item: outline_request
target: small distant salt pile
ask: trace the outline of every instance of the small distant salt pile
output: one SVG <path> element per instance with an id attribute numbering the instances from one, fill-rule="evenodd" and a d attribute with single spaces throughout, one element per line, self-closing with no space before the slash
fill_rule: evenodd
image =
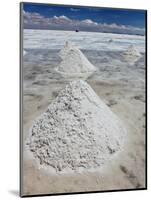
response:
<path id="1" fill-rule="evenodd" d="M 134 64 L 141 56 L 140 52 L 133 46 L 135 45 L 130 45 L 127 50 L 123 53 L 123 56 L 125 60 L 126 61 L 132 64 Z"/>
<path id="2" fill-rule="evenodd" d="M 85 81 L 79 80 L 70 83 L 60 92 L 58 96 L 49 106 L 46 112 L 39 117 L 34 123 L 32 127 L 27 146 L 37 160 L 41 165 L 60 172 L 70 172 L 88 170 L 94 170 L 102 166 L 107 161 L 114 157 L 117 152 L 121 150 L 125 135 L 125 130 L 119 119 L 112 112 L 100 99 L 89 85 Z"/>
<path id="3" fill-rule="evenodd" d="M 60 52 L 60 56 L 62 60 L 58 67 L 57 66 L 56 71 L 60 73 L 64 78 L 87 78 L 91 75 L 96 71 L 96 69 L 88 60 L 85 56 L 79 49 L 79 48 L 74 45 L 70 42 L 67 41 L 64 47 Z"/>

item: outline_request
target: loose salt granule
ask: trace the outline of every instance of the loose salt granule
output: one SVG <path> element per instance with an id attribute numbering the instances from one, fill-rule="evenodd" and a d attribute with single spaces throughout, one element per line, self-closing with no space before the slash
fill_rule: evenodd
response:
<path id="1" fill-rule="evenodd" d="M 103 103 L 93 90 L 86 82 L 80 80 L 78 81 L 74 81 L 70 83 L 62 90 L 60 92 L 58 96 L 49 106 L 46 112 L 39 117 L 33 124 L 28 141 L 27 146 L 34 156 L 39 162 L 42 165 L 53 168 L 57 171 L 63 171 L 69 168 L 71 171 L 88 170 L 95 169 L 103 165 L 112 158 L 113 158 L 115 154 L 121 150 L 125 136 L 126 131 L 118 117 Z"/>

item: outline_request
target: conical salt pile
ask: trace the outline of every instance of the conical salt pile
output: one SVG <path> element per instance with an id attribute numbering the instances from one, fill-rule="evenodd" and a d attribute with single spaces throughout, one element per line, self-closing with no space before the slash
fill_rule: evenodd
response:
<path id="1" fill-rule="evenodd" d="M 133 46 L 135 45 L 130 45 L 128 48 L 123 54 L 124 59 L 128 62 L 132 63 L 132 64 L 136 62 L 141 56 L 140 52 Z"/>
<path id="2" fill-rule="evenodd" d="M 80 50 L 74 45 L 70 42 L 66 42 L 65 46 L 64 47 L 60 52 L 60 56 L 62 59 L 61 63 L 59 65 L 56 69 L 56 71 L 60 73 L 64 78 L 86 78 L 96 71 L 96 69 L 88 60 Z"/>
<path id="3" fill-rule="evenodd" d="M 121 150 L 126 131 L 121 122 L 112 112 L 100 99 L 89 85 L 85 81 L 79 80 L 70 83 L 61 91 L 56 99 L 51 103 L 46 112 L 39 117 L 34 123 L 31 132 L 27 146 L 39 163 L 43 166 L 63 172 L 68 170 L 72 172 L 84 170 L 93 170 L 103 165 L 107 161 L 111 159 L 117 152 Z"/>
<path id="4" fill-rule="evenodd" d="M 78 46 L 76 46 L 72 43 L 68 41 L 67 40 L 63 48 L 60 50 L 59 55 L 63 60 L 69 52 L 75 49 L 79 49 Z"/>

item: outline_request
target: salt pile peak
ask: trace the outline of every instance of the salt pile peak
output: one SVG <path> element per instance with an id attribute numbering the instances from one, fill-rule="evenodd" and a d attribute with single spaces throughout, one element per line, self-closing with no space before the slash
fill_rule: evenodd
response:
<path id="1" fill-rule="evenodd" d="M 133 46 L 135 45 L 130 45 L 127 50 L 123 53 L 123 56 L 125 60 L 131 63 L 135 63 L 141 56 L 140 52 Z"/>
<path id="2" fill-rule="evenodd" d="M 71 42 L 67 41 L 64 47 L 60 52 L 60 56 L 62 60 L 58 67 L 57 66 L 56 71 L 60 73 L 63 77 L 68 78 L 86 78 L 96 71 L 95 65 L 94 67 L 80 50 L 77 46 L 73 45 Z"/>
<path id="3" fill-rule="evenodd" d="M 102 166 L 121 150 L 126 132 L 121 122 L 118 118 L 101 100 L 89 85 L 85 81 L 79 80 L 71 82 L 63 89 L 62 89 L 57 97 L 49 106 L 46 112 L 39 117 L 34 123 L 32 127 L 27 146 L 39 163 L 40 164 L 49 168 L 50 169 L 55 169 L 57 173 L 59 171 L 63 172 L 69 169 L 71 172 L 85 170 L 93 170 Z"/>
<path id="4" fill-rule="evenodd" d="M 68 55 L 69 52 L 75 49 L 79 50 L 79 46 L 76 45 L 69 41 L 66 41 L 64 47 L 60 50 L 59 55 L 61 58 L 62 59 L 63 59 L 67 56 L 65 55 Z"/>

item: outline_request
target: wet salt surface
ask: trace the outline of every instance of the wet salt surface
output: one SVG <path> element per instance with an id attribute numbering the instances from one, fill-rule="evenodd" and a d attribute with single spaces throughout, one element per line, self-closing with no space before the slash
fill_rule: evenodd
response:
<path id="1" fill-rule="evenodd" d="M 102 190 L 116 189 L 139 188 L 144 187 L 145 183 L 145 69 L 145 54 L 141 52 L 142 56 L 138 61 L 133 64 L 126 62 L 123 58 L 122 51 L 110 51 L 95 50 L 87 50 L 83 48 L 81 50 L 90 61 L 97 69 L 97 72 L 92 75 L 87 81 L 103 101 L 111 108 L 117 116 L 121 118 L 125 125 L 128 133 L 126 149 L 120 158 L 114 162 L 110 162 L 110 165 L 106 166 L 106 171 L 94 173 L 82 174 L 74 176 L 52 176 L 44 175 L 41 170 L 37 169 L 24 154 L 25 164 L 24 173 L 25 171 L 25 193 L 28 194 L 64 192 Z M 26 52 L 23 60 L 24 82 L 24 138 L 27 138 L 29 134 L 29 129 L 36 118 L 46 110 L 48 106 L 56 97 L 61 89 L 69 82 L 54 71 L 55 67 L 59 64 L 61 60 L 58 55 L 60 49 L 42 49 L 42 46 L 38 49 L 33 48 L 30 45 L 30 48 L 25 48 Z M 123 49 L 127 49 L 128 46 Z M 52 187 L 50 188 L 50 183 Z"/>
<path id="2" fill-rule="evenodd" d="M 144 87 L 145 67 L 144 62 L 145 64 L 145 57 L 144 53 L 140 54 L 142 55 L 136 62 L 132 64 L 125 61 L 124 57 L 122 52 L 114 52 L 110 51 L 106 52 L 102 51 L 85 50 L 81 50 L 84 54 L 96 68 L 98 70 L 88 79 L 98 81 L 104 81 L 109 82 L 113 80 L 118 82 L 122 84 L 126 84 L 128 85 L 132 83 L 135 87 L 140 87 L 134 84 L 139 84 L 141 88 Z M 26 90 L 26 86 L 31 89 L 42 85 L 48 85 L 53 82 L 57 81 L 62 83 L 66 82 L 64 78 L 59 74 L 55 72 L 55 68 L 60 64 L 61 60 L 59 56 L 59 50 L 50 50 L 44 49 L 46 50 L 40 49 L 37 50 L 33 49 L 26 49 L 26 54 L 23 59 L 24 67 L 23 71 L 24 77 L 24 85 Z"/>

